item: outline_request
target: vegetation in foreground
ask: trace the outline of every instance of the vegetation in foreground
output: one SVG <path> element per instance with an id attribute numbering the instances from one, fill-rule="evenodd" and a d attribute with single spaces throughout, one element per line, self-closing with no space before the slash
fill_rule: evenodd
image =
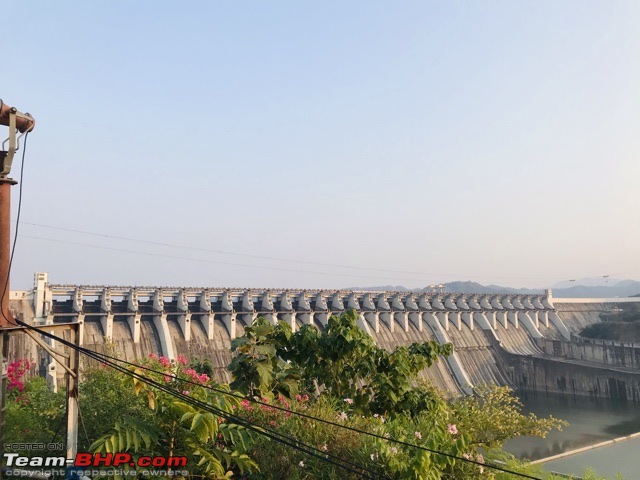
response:
<path id="1" fill-rule="evenodd" d="M 554 478 L 537 467 L 518 461 L 500 449 L 505 440 L 520 435 L 544 435 L 567 424 L 557 419 L 522 415 L 520 403 L 506 387 L 486 386 L 476 389 L 476 395 L 453 400 L 419 379 L 421 371 L 451 352 L 453 347 L 430 342 L 397 348 L 393 353 L 380 348 L 356 324 L 356 315 L 351 312 L 332 318 L 323 333 L 308 325 L 294 333 L 284 322 L 274 326 L 262 318 L 246 329 L 244 336 L 233 341 L 234 359 L 229 367 L 234 379 L 230 386 L 213 382 L 209 361 L 195 360 L 189 363 L 180 355 L 175 363 L 152 355 L 142 363 L 155 372 L 131 368 L 185 395 L 180 399 L 103 365 L 86 365 L 80 391 L 81 423 L 78 450 L 104 452 L 126 451 L 134 456 L 185 455 L 188 459 L 188 478 L 301 479 L 353 479 L 362 477 L 325 461 L 324 456 L 349 460 L 354 470 L 364 466 L 372 477 L 399 479 L 513 479 L 521 477 L 487 468 L 486 463 L 498 460 L 504 468 L 541 478 Z M 23 384 L 16 373 L 7 410 L 8 441 L 50 442 L 63 439 L 59 426 L 64 418 L 64 395 L 50 392 L 40 377 Z M 320 458 L 313 457 L 277 442 L 249 428 L 224 419 L 234 414 L 261 430 L 293 438 L 317 450 Z"/>

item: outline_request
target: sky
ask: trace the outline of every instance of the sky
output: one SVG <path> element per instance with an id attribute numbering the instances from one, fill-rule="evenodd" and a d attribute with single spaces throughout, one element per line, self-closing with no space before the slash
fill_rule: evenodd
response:
<path id="1" fill-rule="evenodd" d="M 331 288 L 384 285 L 416 287 L 459 279 L 518 287 L 544 287 L 567 279 L 604 276 L 640 279 L 640 1 L 513 1 L 192 2 L 102 0 L 93 2 L 4 2 L 0 96 L 6 103 L 33 114 L 38 124 L 27 140 L 20 226 L 12 273 L 12 288 L 31 288 L 34 272 L 45 271 L 52 283 L 172 286 Z M 13 187 L 13 219 L 17 216 L 18 188 Z M 20 157 L 15 159 L 11 177 L 19 178 Z"/>

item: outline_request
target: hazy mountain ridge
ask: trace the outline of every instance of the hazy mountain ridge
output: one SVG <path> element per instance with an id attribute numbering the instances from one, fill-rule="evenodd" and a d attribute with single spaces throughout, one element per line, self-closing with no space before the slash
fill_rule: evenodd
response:
<path id="1" fill-rule="evenodd" d="M 577 285 L 567 288 L 552 288 L 553 297 L 562 298 L 608 298 L 636 296 L 640 294 L 640 282 L 633 280 L 622 280 L 613 285 Z M 483 285 L 476 282 L 468 281 L 456 281 L 443 284 L 445 293 L 503 293 L 526 294 L 539 294 L 544 292 L 544 289 L 515 288 L 496 285 Z M 357 290 L 388 291 L 406 291 L 423 292 L 428 290 L 428 288 L 416 289 L 409 289 L 402 286 L 398 286 L 384 285 L 386 286 L 364 287 L 357 287 L 351 288 Z"/>
<path id="2" fill-rule="evenodd" d="M 562 289 L 571 288 L 577 286 L 616 286 L 621 282 L 626 281 L 621 279 L 613 278 L 603 276 L 601 277 L 593 277 L 570 280 L 566 280 L 560 281 L 554 284 L 551 288 L 554 289 Z"/>

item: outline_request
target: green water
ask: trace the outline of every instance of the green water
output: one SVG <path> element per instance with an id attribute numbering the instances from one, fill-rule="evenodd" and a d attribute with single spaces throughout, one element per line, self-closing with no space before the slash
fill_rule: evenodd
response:
<path id="1" fill-rule="evenodd" d="M 629 440 L 561 458 L 544 464 L 545 471 L 557 472 L 579 476 L 584 473 L 585 466 L 591 466 L 597 474 L 609 479 L 615 479 L 618 472 L 627 480 L 634 480 L 640 478 L 640 438 L 634 438 Z"/>
<path id="2" fill-rule="evenodd" d="M 577 397 L 525 392 L 518 394 L 525 406 L 522 412 L 535 414 L 540 417 L 552 416 L 568 421 L 571 425 L 561 432 L 552 432 L 544 439 L 533 437 L 523 437 L 510 440 L 505 445 L 505 449 L 518 457 L 533 460 L 544 458 L 634 433 L 640 432 L 640 405 L 631 403 L 577 396 Z M 558 472 L 578 474 L 583 473 L 585 467 L 593 467 L 596 472 L 615 479 L 615 472 L 622 471 L 625 475 L 625 479 L 640 479 L 640 440 L 630 440 L 627 446 L 611 445 L 595 450 L 589 455 L 571 456 L 551 464 L 547 468 Z M 629 455 L 629 450 L 633 445 L 638 454 Z"/>

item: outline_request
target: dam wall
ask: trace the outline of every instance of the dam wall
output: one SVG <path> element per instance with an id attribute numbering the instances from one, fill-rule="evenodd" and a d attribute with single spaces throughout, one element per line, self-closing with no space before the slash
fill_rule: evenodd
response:
<path id="1" fill-rule="evenodd" d="M 329 290 L 138 287 L 57 285 L 49 283 L 47 273 L 36 273 L 33 291 L 12 292 L 12 308 L 18 317 L 36 325 L 78 322 L 83 346 L 99 352 L 109 352 L 129 361 L 148 357 L 151 353 L 174 360 L 179 353 L 189 358 L 211 359 L 218 381 L 230 381 L 226 368 L 231 361 L 231 341 L 243 334 L 244 328 L 260 316 L 273 322 L 284 321 L 295 331 L 303 325 L 312 325 L 322 331 L 330 317 L 351 310 L 356 310 L 359 325 L 382 347 L 391 350 L 401 345 L 427 341 L 453 344 L 455 353 L 422 372 L 422 377 L 438 387 L 455 395 L 472 393 L 474 386 L 488 383 L 527 389 L 531 388 L 587 395 L 617 396 L 635 400 L 637 396 L 631 378 L 623 377 L 624 387 L 612 387 L 601 374 L 600 358 L 622 358 L 578 348 L 576 334 L 586 325 L 600 321 L 600 314 L 617 302 L 553 299 L 550 291 L 537 295 L 503 294 L 468 294 L 433 292 Z M 60 378 L 63 374 L 41 349 L 24 343 L 14 345 L 14 355 L 38 359 L 39 364 Z M 619 366 L 637 367 L 636 351 L 624 354 Z M 599 374 L 595 387 L 588 379 Z"/>
<path id="2" fill-rule="evenodd" d="M 598 363 L 612 366 L 627 367 L 640 370 L 640 344 L 637 343 L 585 338 L 577 335 L 572 335 L 571 341 L 553 340 L 545 338 L 536 340 L 536 343 L 544 353 L 556 357 Z"/>
<path id="3" fill-rule="evenodd" d="M 587 362 L 561 359 L 550 356 L 529 356 L 515 355 L 500 349 L 496 349 L 498 361 L 516 389 L 557 394 L 590 396 L 615 400 L 632 401 L 640 404 L 640 371 L 636 369 L 616 367 Z"/>

